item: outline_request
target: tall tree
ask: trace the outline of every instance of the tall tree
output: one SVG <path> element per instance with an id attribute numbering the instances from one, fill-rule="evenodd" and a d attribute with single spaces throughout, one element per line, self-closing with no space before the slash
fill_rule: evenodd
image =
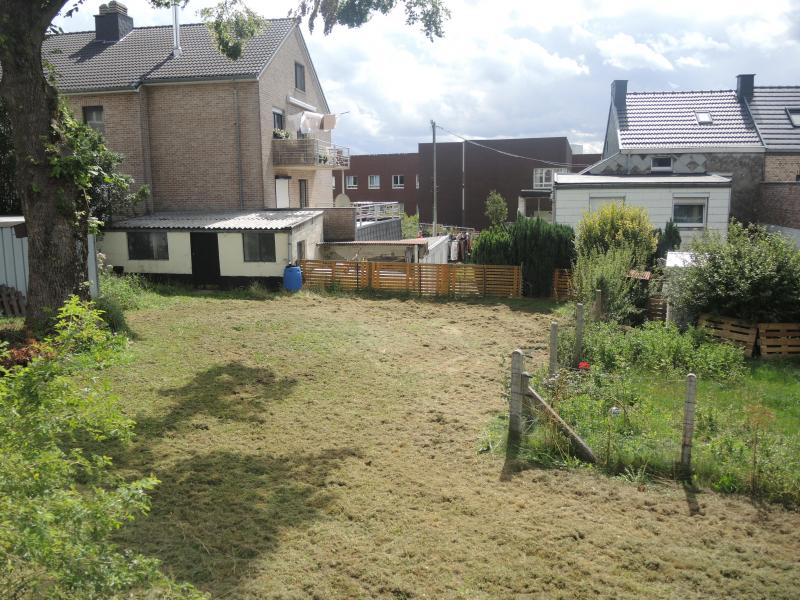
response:
<path id="1" fill-rule="evenodd" d="M 89 226 L 89 195 L 86 185 L 88 174 L 79 172 L 80 165 L 71 160 L 73 151 L 63 129 L 55 83 L 45 76 L 41 53 L 44 40 L 54 18 L 69 4 L 65 14 L 72 15 L 85 0 L 0 0 L 0 64 L 2 68 L 0 95 L 5 104 L 11 128 L 16 166 L 16 187 L 27 224 L 29 247 L 29 276 L 27 326 L 36 329 L 42 327 L 71 294 L 86 295 L 83 284 L 87 278 L 87 238 Z M 442 0 L 299 0 L 297 8 L 291 13 L 298 21 L 306 20 L 312 30 L 317 19 L 324 21 L 324 32 L 328 34 L 337 23 L 353 28 L 361 26 L 376 12 L 386 14 L 398 5 L 404 6 L 407 24 L 419 24 L 429 38 L 442 35 L 443 23 L 450 15 Z M 238 58 L 245 42 L 259 31 L 260 18 L 239 0 L 223 0 L 215 10 L 203 12 L 221 52 L 232 58 Z M 146 0 L 151 6 L 169 8 L 175 0 Z M 178 0 L 184 7 L 190 0 Z"/>

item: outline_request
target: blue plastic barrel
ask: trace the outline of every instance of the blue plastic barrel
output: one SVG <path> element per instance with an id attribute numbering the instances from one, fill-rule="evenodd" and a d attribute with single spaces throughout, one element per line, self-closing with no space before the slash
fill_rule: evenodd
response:
<path id="1" fill-rule="evenodd" d="M 290 292 L 298 292 L 302 287 L 302 273 L 300 267 L 297 266 L 287 265 L 284 271 L 283 285 L 286 290 Z"/>

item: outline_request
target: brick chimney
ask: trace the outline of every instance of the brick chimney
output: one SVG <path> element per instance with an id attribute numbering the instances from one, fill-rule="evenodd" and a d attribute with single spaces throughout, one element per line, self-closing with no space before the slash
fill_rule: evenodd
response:
<path id="1" fill-rule="evenodd" d="M 95 16 L 96 34 L 96 40 L 111 43 L 118 41 L 126 36 L 133 28 L 133 19 L 127 13 L 127 8 L 123 3 L 112 0 L 107 4 L 102 4 L 99 8 L 99 14 Z"/>
<path id="2" fill-rule="evenodd" d="M 737 76 L 737 83 L 736 92 L 737 96 L 740 101 L 751 101 L 753 97 L 755 74 L 741 74 Z"/>
<path id="3" fill-rule="evenodd" d="M 611 95 L 614 106 L 619 110 L 625 110 L 626 108 L 627 80 L 613 80 L 611 86 Z"/>

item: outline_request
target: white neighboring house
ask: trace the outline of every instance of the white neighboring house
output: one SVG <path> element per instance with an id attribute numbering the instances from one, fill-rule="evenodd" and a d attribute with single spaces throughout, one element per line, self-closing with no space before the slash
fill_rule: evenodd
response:
<path id="1" fill-rule="evenodd" d="M 611 99 L 602 160 L 587 168 L 578 175 L 556 174 L 554 188 L 554 221 L 575 226 L 584 213 L 613 200 L 645 207 L 654 225 L 663 229 L 670 219 L 681 229 L 682 244 L 706 230 L 716 230 L 725 234 L 730 216 L 745 221 L 757 220 L 759 188 L 763 173 L 765 148 L 746 103 L 752 92 L 753 75 L 738 75 L 736 90 L 627 92 L 627 80 L 615 80 L 611 87 Z"/>
<path id="2" fill-rule="evenodd" d="M 670 219 L 680 228 L 682 247 L 694 237 L 708 230 L 713 230 L 725 235 L 730 213 L 731 179 L 720 175 L 616 176 L 577 174 L 557 174 L 554 189 L 554 222 L 575 227 L 585 214 L 611 202 L 619 202 L 629 206 L 638 206 L 645 209 L 652 223 L 663 230 Z"/>

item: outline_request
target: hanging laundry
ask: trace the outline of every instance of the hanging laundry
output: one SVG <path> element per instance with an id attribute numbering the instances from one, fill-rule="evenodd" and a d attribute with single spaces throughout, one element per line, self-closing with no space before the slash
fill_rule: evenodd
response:
<path id="1" fill-rule="evenodd" d="M 336 114 L 325 114 L 322 119 L 321 127 L 323 131 L 330 131 L 334 129 L 336 125 L 337 119 Z"/>

